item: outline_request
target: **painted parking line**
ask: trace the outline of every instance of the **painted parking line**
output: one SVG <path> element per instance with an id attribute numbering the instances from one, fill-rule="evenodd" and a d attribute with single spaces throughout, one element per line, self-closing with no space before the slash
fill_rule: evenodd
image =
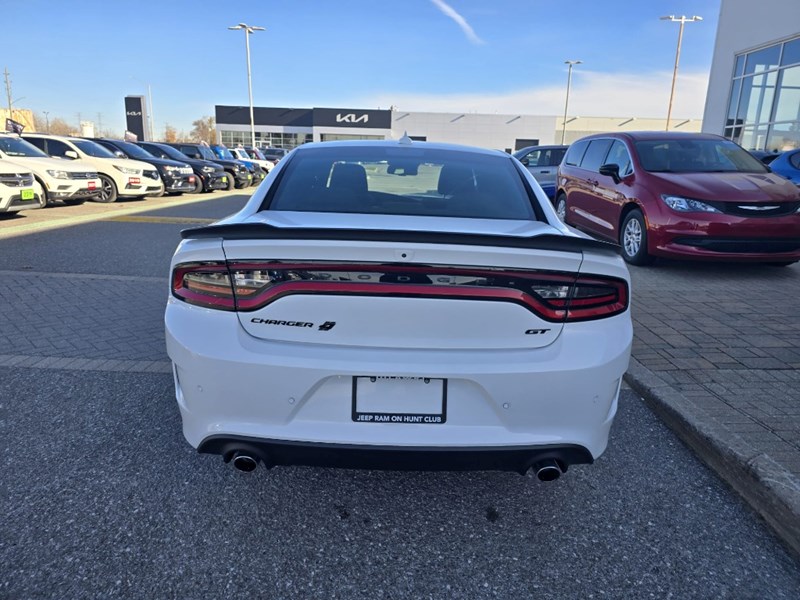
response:
<path id="1" fill-rule="evenodd" d="M 219 219 L 180 217 L 139 216 L 120 216 L 101 220 L 104 222 L 117 222 L 140 223 L 178 224 L 211 224 Z"/>

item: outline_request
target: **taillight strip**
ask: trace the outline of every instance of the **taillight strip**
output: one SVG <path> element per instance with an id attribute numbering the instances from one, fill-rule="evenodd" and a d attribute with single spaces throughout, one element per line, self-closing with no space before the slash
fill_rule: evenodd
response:
<path id="1" fill-rule="evenodd" d="M 189 303 L 220 310 L 255 311 L 289 295 L 304 294 L 466 299 L 512 302 L 521 306 L 550 322 L 576 322 L 608 317 L 624 312 L 629 305 L 628 285 L 626 281 L 612 277 L 554 272 L 423 265 L 308 262 L 252 261 L 237 260 L 226 264 L 222 262 L 188 263 L 177 265 L 173 272 L 172 291 L 174 296 Z M 392 275 L 392 281 L 371 282 L 312 278 L 333 272 Z M 269 275 L 261 286 L 248 287 L 236 282 L 258 273 L 263 278 L 266 271 Z M 474 277 L 482 282 L 443 282 L 435 277 Z M 431 282 L 405 281 L 399 278 L 403 275 L 432 277 Z M 554 295 L 564 292 L 569 287 L 568 293 L 563 298 Z M 540 297 L 549 291 L 553 293 L 553 297 Z M 187 275 L 193 275 L 195 280 L 187 279 Z"/>

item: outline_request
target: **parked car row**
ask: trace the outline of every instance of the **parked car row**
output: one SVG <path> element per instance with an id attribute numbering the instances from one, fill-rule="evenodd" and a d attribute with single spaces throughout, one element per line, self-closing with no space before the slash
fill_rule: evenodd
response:
<path id="1" fill-rule="evenodd" d="M 130 142 L 116 139 L 61 136 L 39 133 L 10 134 L 3 132 L 0 136 L 0 213 L 45 207 L 58 201 L 68 204 L 79 204 L 85 201 L 114 202 L 120 198 L 131 199 L 144 197 L 229 190 L 260 184 L 274 164 L 255 151 L 253 160 L 245 147 L 241 149 L 244 160 L 234 156 L 225 146 L 213 146 L 197 143 L 182 143 Z"/>
<path id="2" fill-rule="evenodd" d="M 800 149 L 787 152 L 771 161 L 769 167 L 732 141 L 712 134 L 666 132 L 626 132 L 589 135 L 570 145 L 558 166 L 554 190 L 556 211 L 563 221 L 598 238 L 619 243 L 626 262 L 645 266 L 658 257 L 757 262 L 785 266 L 800 260 Z M 532 171 L 532 161 L 528 158 L 526 166 Z"/>

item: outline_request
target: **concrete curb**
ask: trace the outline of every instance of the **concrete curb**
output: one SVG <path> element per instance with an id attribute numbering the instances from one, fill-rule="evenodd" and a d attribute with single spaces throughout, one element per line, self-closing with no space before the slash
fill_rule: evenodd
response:
<path id="1" fill-rule="evenodd" d="M 800 481 L 766 454 L 750 446 L 739 436 L 717 421 L 651 371 L 632 358 L 629 368 L 623 379 L 639 394 L 662 421 L 711 468 L 740 494 L 743 498 L 770 526 L 800 560 Z"/>

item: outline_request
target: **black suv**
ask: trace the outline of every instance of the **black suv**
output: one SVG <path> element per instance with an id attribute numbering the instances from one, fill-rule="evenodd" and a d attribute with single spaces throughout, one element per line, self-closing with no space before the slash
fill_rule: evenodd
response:
<path id="1" fill-rule="evenodd" d="M 158 158 L 135 144 L 123 140 L 100 138 L 86 138 L 98 143 L 122 158 L 134 159 L 151 164 L 156 168 L 164 184 L 165 194 L 176 195 L 186 192 L 193 193 L 196 185 L 194 172 L 191 166 L 185 162 Z"/>
<path id="2" fill-rule="evenodd" d="M 252 177 L 246 166 L 238 161 L 219 159 L 207 145 L 199 143 L 181 142 L 167 144 L 193 159 L 211 161 L 221 165 L 232 179 L 236 188 L 240 188 L 247 187 L 250 183 Z"/>
<path id="3" fill-rule="evenodd" d="M 175 148 L 165 143 L 147 142 L 136 142 L 139 146 L 156 157 L 184 162 L 190 165 L 194 171 L 196 177 L 195 194 L 205 191 L 233 189 L 235 180 L 229 176 L 221 165 L 212 161 L 190 158 Z"/>

